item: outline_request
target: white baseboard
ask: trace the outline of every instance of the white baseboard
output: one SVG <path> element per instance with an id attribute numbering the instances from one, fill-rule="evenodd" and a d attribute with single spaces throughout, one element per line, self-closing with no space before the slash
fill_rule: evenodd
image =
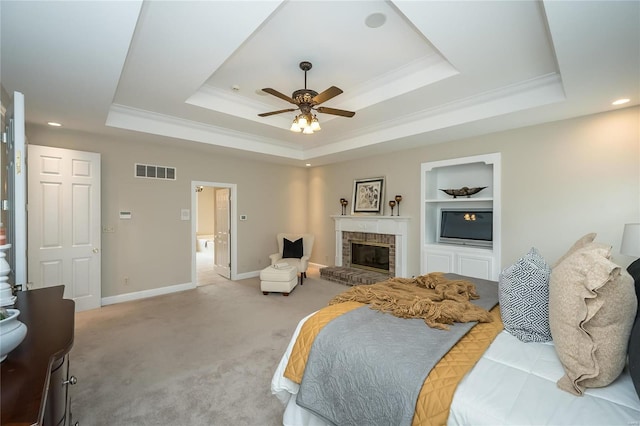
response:
<path id="1" fill-rule="evenodd" d="M 239 280 L 257 277 L 259 277 L 260 273 L 260 271 L 253 271 L 244 273 L 237 274 L 234 278 L 234 280 Z"/>
<path id="2" fill-rule="evenodd" d="M 163 287 L 135 292 L 127 293 L 114 296 L 104 297 L 101 300 L 101 306 L 103 306 L 136 300 L 193 289 L 197 287 L 194 283 L 184 283 Z M 237 274 L 234 278 L 234 280 L 240 280 L 259 277 L 260 273 L 260 270 Z M 310 265 L 320 268 L 327 266 L 310 262 Z"/>
<path id="3" fill-rule="evenodd" d="M 192 283 L 185 283 L 183 284 L 178 284 L 169 286 L 129 293 L 113 296 L 105 297 L 101 299 L 101 305 L 103 306 L 130 301 L 152 297 L 188 290 L 196 288 L 196 285 Z"/>

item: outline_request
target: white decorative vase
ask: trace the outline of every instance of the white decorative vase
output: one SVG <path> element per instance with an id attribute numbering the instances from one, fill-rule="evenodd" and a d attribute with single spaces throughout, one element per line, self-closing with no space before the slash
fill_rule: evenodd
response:
<path id="1" fill-rule="evenodd" d="M 6 260 L 6 252 L 11 246 L 11 244 L 0 245 L 0 306 L 9 306 L 13 305 L 16 299 L 13 295 L 11 286 L 8 282 L 8 276 L 11 271 L 10 265 Z"/>
<path id="2" fill-rule="evenodd" d="M 17 347 L 24 339 L 27 333 L 27 326 L 17 319 L 20 313 L 20 311 L 16 309 L 6 309 L 10 316 L 0 321 L 0 362 L 4 361 L 9 353 Z"/>

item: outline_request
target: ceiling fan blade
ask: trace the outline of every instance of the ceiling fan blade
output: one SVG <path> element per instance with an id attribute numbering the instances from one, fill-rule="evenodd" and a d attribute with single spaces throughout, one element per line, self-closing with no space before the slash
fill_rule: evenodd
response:
<path id="1" fill-rule="evenodd" d="M 318 107 L 316 110 L 321 113 L 323 113 L 341 116 L 348 117 L 353 117 L 355 114 L 355 112 L 337 109 L 325 107 Z"/>
<path id="2" fill-rule="evenodd" d="M 293 104 L 297 104 L 292 98 L 286 95 L 271 88 L 263 88 L 262 90 L 265 92 L 282 99 Z"/>
<path id="3" fill-rule="evenodd" d="M 287 109 L 275 111 L 264 113 L 258 114 L 258 116 L 263 117 L 282 113 L 296 111 L 296 109 L 292 109 L 294 108 L 290 109 Z"/>
<path id="4" fill-rule="evenodd" d="M 343 93 L 343 91 L 337 87 L 333 86 L 323 92 L 315 96 L 312 100 L 312 102 L 316 105 L 318 105 L 342 93 Z"/>

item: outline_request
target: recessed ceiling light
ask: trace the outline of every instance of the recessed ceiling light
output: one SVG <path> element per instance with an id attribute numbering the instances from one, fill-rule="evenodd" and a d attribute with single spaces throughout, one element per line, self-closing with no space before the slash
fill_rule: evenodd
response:
<path id="1" fill-rule="evenodd" d="M 621 105 L 630 102 L 630 99 L 624 98 L 623 99 L 619 99 L 613 102 L 612 101 L 612 105 Z"/>
<path id="2" fill-rule="evenodd" d="M 310 163 L 306 163 L 306 167 L 310 167 L 312 165 Z"/>
<path id="3" fill-rule="evenodd" d="M 62 125 L 62 124 L 55 122 L 48 122 L 47 124 L 53 127 L 61 127 Z"/>
<path id="4" fill-rule="evenodd" d="M 378 28 L 382 26 L 386 21 L 386 17 L 387 16 L 382 13 L 372 13 L 365 18 L 365 23 L 368 27 L 373 28 Z"/>

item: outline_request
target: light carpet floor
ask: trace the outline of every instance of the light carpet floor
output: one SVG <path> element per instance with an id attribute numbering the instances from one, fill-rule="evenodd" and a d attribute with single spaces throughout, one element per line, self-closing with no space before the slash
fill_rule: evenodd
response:
<path id="1" fill-rule="evenodd" d="M 215 272 L 214 263 L 214 250 L 196 252 L 196 269 L 197 267 L 196 285 L 200 286 L 225 282 L 228 280 Z"/>
<path id="2" fill-rule="evenodd" d="M 70 388 L 73 419 L 84 425 L 280 425 L 284 407 L 270 391 L 271 378 L 299 320 L 308 314 L 326 305 L 333 296 L 348 289 L 343 285 L 320 279 L 317 269 L 310 269 L 303 286 L 297 286 L 288 297 L 277 294 L 263 295 L 259 288 L 259 278 L 236 281 L 221 280 L 188 291 L 136 301 L 112 305 L 76 314 L 75 341 L 70 355 L 71 373 L 78 378 L 78 383 Z"/>

